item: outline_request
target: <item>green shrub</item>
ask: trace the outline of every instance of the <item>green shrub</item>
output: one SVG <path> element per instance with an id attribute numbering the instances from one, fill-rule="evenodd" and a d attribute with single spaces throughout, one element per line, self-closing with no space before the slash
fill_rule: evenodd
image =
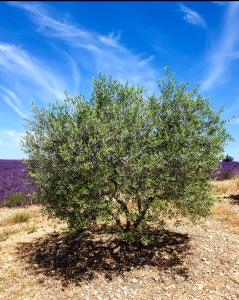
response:
<path id="1" fill-rule="evenodd" d="M 26 201 L 27 196 L 25 194 L 19 193 L 14 193 L 16 194 L 12 194 L 4 203 L 7 207 L 16 207 L 23 206 Z"/>
<path id="2" fill-rule="evenodd" d="M 215 112 L 197 90 L 189 91 L 187 84 L 178 84 L 168 72 L 165 79 L 159 82 L 160 96 L 146 96 L 143 87 L 132 87 L 101 75 L 94 81 L 92 96 L 88 102 L 83 96 L 66 99 L 64 104 L 52 104 L 46 109 L 33 106 L 34 118 L 26 123 L 27 132 L 24 139 L 23 146 L 28 156 L 29 169 L 38 187 L 38 195 L 49 213 L 67 221 L 71 229 L 87 228 L 99 222 L 110 223 L 114 222 L 125 231 L 135 231 L 145 227 L 149 222 L 160 221 L 160 215 L 162 211 L 190 216 L 194 218 L 207 215 L 212 204 L 209 181 L 211 175 L 217 168 L 221 159 L 225 141 L 228 137 L 225 131 L 224 122 L 221 118 L 221 112 Z"/>
<path id="3" fill-rule="evenodd" d="M 16 223 L 22 223 L 26 222 L 30 219 L 30 215 L 26 212 L 22 211 L 24 212 L 19 212 L 15 214 L 12 218 L 12 223 L 18 224 Z"/>

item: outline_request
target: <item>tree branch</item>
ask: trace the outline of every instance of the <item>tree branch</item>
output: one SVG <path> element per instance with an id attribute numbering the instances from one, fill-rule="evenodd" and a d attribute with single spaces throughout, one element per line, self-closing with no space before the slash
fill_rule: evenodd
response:
<path id="1" fill-rule="evenodd" d="M 115 186 L 115 198 L 116 202 L 120 205 L 122 209 L 125 214 L 126 218 L 126 225 L 125 230 L 128 231 L 130 229 L 131 225 L 130 219 L 129 216 L 129 211 L 127 206 L 125 202 L 119 198 L 118 187 L 118 183 L 113 179 L 111 179 L 112 182 Z"/>
<path id="2" fill-rule="evenodd" d="M 144 218 L 148 210 L 155 198 L 153 197 L 149 197 L 147 203 L 145 204 L 144 209 L 140 212 L 138 217 L 134 223 L 133 226 L 135 228 L 137 228 L 140 224 Z"/>

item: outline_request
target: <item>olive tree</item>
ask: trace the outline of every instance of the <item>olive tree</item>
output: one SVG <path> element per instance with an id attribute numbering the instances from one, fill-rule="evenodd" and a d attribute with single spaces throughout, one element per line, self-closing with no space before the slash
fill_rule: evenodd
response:
<path id="1" fill-rule="evenodd" d="M 188 85 L 176 82 L 173 76 L 167 73 L 164 79 L 158 83 L 159 95 L 146 96 L 144 88 L 131 86 L 101 75 L 94 81 L 91 99 L 87 100 L 82 96 L 72 98 L 66 97 L 64 104 L 50 104 L 48 108 L 33 107 L 33 118 L 26 123 L 26 133 L 23 143 L 23 147 L 28 156 L 28 166 L 38 188 L 38 195 L 49 213 L 68 222 L 71 229 L 87 228 L 100 222 L 110 224 L 114 223 L 126 232 L 130 232 L 141 229 L 150 222 L 160 221 L 162 212 L 169 212 L 194 218 L 207 215 L 213 200 L 210 193 L 210 178 L 222 158 L 224 144 L 228 137 L 221 116 L 221 111 L 216 112 L 197 90 L 189 90 Z"/>

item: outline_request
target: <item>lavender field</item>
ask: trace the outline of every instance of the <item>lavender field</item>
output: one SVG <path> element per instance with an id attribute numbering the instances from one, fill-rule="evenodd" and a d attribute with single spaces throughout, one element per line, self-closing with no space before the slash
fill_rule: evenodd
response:
<path id="1" fill-rule="evenodd" d="M 219 168 L 214 177 L 214 179 L 218 180 L 222 180 L 231 179 L 237 176 L 239 176 L 239 162 L 234 161 L 232 162 L 221 162 Z"/>
<path id="2" fill-rule="evenodd" d="M 27 201 L 30 197 L 36 190 L 31 179 L 27 173 L 25 164 L 19 160 L 0 160 L 0 204 L 2 204 L 12 197 L 20 196 Z"/>

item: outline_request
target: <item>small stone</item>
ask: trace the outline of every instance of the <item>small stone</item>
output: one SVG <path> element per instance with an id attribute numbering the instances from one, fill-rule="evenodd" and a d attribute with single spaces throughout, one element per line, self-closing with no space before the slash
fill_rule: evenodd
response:
<path id="1" fill-rule="evenodd" d="M 153 279 L 158 282 L 160 279 L 159 277 L 154 277 Z"/>
<path id="2" fill-rule="evenodd" d="M 116 248 L 113 250 L 113 252 L 114 254 L 119 252 L 120 250 L 120 246 Z"/>
<path id="3" fill-rule="evenodd" d="M 176 287 L 176 285 L 175 284 L 171 284 L 169 287 L 173 289 L 177 288 Z"/>
<path id="4" fill-rule="evenodd" d="M 92 233 L 88 230 L 86 230 L 82 232 L 81 235 L 82 236 L 87 236 L 91 234 Z"/>
<path id="5" fill-rule="evenodd" d="M 169 297 L 171 295 L 169 293 L 165 293 L 165 296 Z"/>
<path id="6" fill-rule="evenodd" d="M 236 272 L 234 273 L 230 276 L 231 280 L 232 280 L 237 283 L 239 284 L 239 272 Z"/>
<path id="7" fill-rule="evenodd" d="M 202 291 L 204 287 L 203 286 L 202 284 L 197 284 L 197 289 L 200 291 Z"/>

